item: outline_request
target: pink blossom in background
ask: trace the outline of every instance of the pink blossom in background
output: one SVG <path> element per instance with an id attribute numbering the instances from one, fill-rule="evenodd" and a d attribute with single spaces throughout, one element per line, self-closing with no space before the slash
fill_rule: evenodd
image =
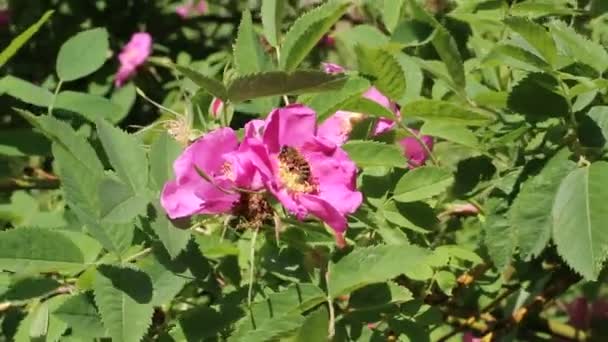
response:
<path id="1" fill-rule="evenodd" d="M 465 342 L 480 342 L 483 340 L 480 338 L 478 338 L 473 335 L 473 333 L 466 331 L 463 335 L 462 341 Z"/>
<path id="2" fill-rule="evenodd" d="M 589 329 L 593 320 L 604 321 L 608 320 L 608 301 L 599 299 L 590 303 L 585 297 L 580 297 L 565 306 L 569 317 L 569 323 L 578 329 L 585 330 Z"/>
<path id="3" fill-rule="evenodd" d="M 274 110 L 264 122 L 264 126 L 253 132 L 252 135 L 261 134 L 261 140 L 257 137 L 245 139 L 244 144 L 248 145 L 252 153 L 251 160 L 260 173 L 267 188 L 283 205 L 291 213 L 301 220 L 310 214 L 326 222 L 335 232 L 337 245 L 344 245 L 344 233 L 347 227 L 346 215 L 354 213 L 362 202 L 362 194 L 356 190 L 355 180 L 357 169 L 344 150 L 325 138 L 317 135 L 316 115 L 312 109 L 298 104 Z"/>
<path id="4" fill-rule="evenodd" d="M 337 64 L 331 63 L 322 63 L 323 68 L 326 73 L 333 74 L 344 73 L 345 71 L 345 69 L 341 66 Z"/>
<path id="5" fill-rule="evenodd" d="M 408 159 L 408 163 L 410 168 L 414 168 L 425 164 L 426 161 L 429 156 L 424 147 L 420 144 L 416 138 L 412 137 L 406 137 L 400 141 L 400 143 L 404 149 L 404 154 Z M 432 150 L 434 142 L 431 136 L 422 135 L 421 139 L 430 151 Z M 419 132 L 415 131 L 416 135 Z"/>
<path id="6" fill-rule="evenodd" d="M 123 48 L 118 57 L 120 64 L 119 69 L 115 77 L 115 86 L 120 87 L 136 73 L 138 67 L 144 63 L 150 55 L 152 51 L 152 39 L 151 35 L 145 32 L 140 32 L 133 35 L 128 43 Z"/>
<path id="7" fill-rule="evenodd" d="M 0 10 L 0 27 L 5 27 L 9 25 L 11 20 L 11 13 L 9 9 L 2 9 L 4 10 Z"/>
<path id="8" fill-rule="evenodd" d="M 194 16 L 199 15 L 205 14 L 208 10 L 208 6 L 206 0 L 200 0 L 195 4 L 190 0 L 185 3 L 180 5 L 176 8 L 176 13 L 183 19 L 187 19 Z"/>
<path id="9" fill-rule="evenodd" d="M 340 145 L 344 143 L 348 138 L 354 124 L 364 118 L 363 114 L 344 111 L 338 111 L 323 122 L 319 127 L 319 134 Z M 372 87 L 364 93 L 363 97 L 373 101 L 392 111 L 397 117 L 401 116 L 396 104 L 392 102 L 375 87 Z M 373 136 L 385 133 L 393 128 L 396 124 L 393 120 L 386 118 L 380 118 L 374 128 Z M 323 67 L 326 72 L 332 74 L 342 73 L 346 70 L 342 66 L 331 63 L 323 63 Z"/>

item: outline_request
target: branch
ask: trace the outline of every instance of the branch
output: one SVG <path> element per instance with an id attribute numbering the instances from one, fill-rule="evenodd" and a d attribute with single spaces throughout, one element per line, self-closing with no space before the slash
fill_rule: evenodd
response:
<path id="1" fill-rule="evenodd" d="M 0 192 L 11 192 L 19 190 L 23 190 L 40 189 L 44 190 L 57 189 L 60 187 L 60 183 L 59 179 L 47 179 L 25 178 L 10 178 L 6 179 L 0 179 Z"/>

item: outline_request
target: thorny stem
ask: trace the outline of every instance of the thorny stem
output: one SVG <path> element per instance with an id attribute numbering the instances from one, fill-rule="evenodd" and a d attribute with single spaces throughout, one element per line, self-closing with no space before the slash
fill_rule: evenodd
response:
<path id="1" fill-rule="evenodd" d="M 250 253 L 250 267 L 249 276 L 248 299 L 248 307 L 251 307 L 253 286 L 255 270 L 255 246 L 258 234 L 258 229 L 255 229 L 251 240 Z"/>
<path id="2" fill-rule="evenodd" d="M 136 87 L 136 91 L 138 95 L 139 95 L 147 101 L 151 103 L 151 104 L 160 109 L 170 113 L 179 118 L 180 117 L 184 116 L 184 115 L 164 106 L 151 99 L 138 87 Z"/>
<path id="3" fill-rule="evenodd" d="M 280 63 L 281 55 L 280 51 L 280 47 L 279 46 L 275 47 L 275 48 L 277 59 L 277 63 Z M 283 98 L 285 105 L 289 105 L 290 103 L 288 98 L 287 95 L 283 95 Z"/>

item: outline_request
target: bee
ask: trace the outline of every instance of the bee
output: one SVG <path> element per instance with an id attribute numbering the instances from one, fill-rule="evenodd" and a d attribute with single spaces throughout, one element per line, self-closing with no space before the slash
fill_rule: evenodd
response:
<path id="1" fill-rule="evenodd" d="M 282 146 L 280 152 L 278 156 L 279 160 L 283 163 L 289 172 L 298 176 L 298 183 L 303 184 L 309 184 L 312 176 L 310 166 L 308 163 L 295 148 L 288 146 Z"/>

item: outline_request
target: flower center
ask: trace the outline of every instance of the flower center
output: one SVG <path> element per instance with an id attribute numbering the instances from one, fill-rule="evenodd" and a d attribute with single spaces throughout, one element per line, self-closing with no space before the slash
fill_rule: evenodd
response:
<path id="1" fill-rule="evenodd" d="M 278 156 L 279 162 L 279 176 L 285 187 L 292 192 L 301 193 L 309 193 L 314 192 L 316 188 L 313 181 L 310 166 L 303 156 L 293 147 L 283 146 Z"/>
<path id="2" fill-rule="evenodd" d="M 234 174 L 232 166 L 232 164 L 228 162 L 224 162 L 221 167 L 221 169 L 220 171 L 223 176 L 230 180 L 234 180 Z"/>
<path id="3" fill-rule="evenodd" d="M 237 227 L 257 229 L 261 228 L 263 224 L 271 221 L 273 217 L 273 211 L 271 206 L 262 193 L 250 193 L 242 192 L 239 200 L 235 205 L 233 213 L 238 217 L 239 221 Z"/>

